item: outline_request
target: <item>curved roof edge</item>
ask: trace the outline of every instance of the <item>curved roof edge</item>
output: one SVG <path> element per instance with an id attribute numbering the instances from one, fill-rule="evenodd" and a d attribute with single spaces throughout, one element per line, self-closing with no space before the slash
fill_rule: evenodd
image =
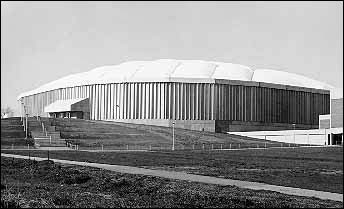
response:
<path id="1" fill-rule="evenodd" d="M 237 64 L 197 60 L 185 60 L 163 59 L 151 61 L 135 61 L 125 62 L 118 65 L 97 67 L 89 71 L 68 75 L 43 85 L 33 90 L 19 94 L 16 100 L 19 100 L 23 97 L 57 89 L 87 85 L 113 83 L 140 82 L 197 82 L 214 83 L 214 79 L 230 80 L 249 81 L 268 83 L 301 87 L 334 91 L 335 87 L 322 82 L 311 79 L 304 76 L 287 72 L 267 69 L 259 69 L 253 70 L 249 67 L 243 65 Z M 335 97 L 338 97 L 339 93 L 334 93 Z"/>

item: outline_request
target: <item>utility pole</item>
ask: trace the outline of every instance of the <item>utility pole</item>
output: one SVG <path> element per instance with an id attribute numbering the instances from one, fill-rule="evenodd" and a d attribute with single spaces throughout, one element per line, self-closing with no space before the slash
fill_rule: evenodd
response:
<path id="1" fill-rule="evenodd" d="M 293 126 L 293 131 L 294 129 L 293 134 L 294 144 L 294 148 L 296 143 L 295 136 L 295 128 L 296 124 L 292 124 Z"/>
<path id="2" fill-rule="evenodd" d="M 26 120 L 25 133 L 26 133 L 25 138 L 26 140 L 28 137 L 28 113 L 26 113 Z"/>
<path id="3" fill-rule="evenodd" d="M 21 98 L 20 102 L 21 104 L 20 109 L 21 121 L 23 121 L 23 103 Z"/>
<path id="4" fill-rule="evenodd" d="M 173 120 L 172 125 L 172 151 L 176 150 L 175 149 L 175 138 L 174 129 L 175 123 Z"/>
<path id="5" fill-rule="evenodd" d="M 24 111 L 22 115 L 23 120 L 22 121 L 23 121 L 24 132 L 25 131 L 25 114 L 26 114 L 26 108 L 25 108 L 25 105 L 23 105 L 23 109 L 24 109 Z M 23 103 L 24 104 L 24 103 Z"/>

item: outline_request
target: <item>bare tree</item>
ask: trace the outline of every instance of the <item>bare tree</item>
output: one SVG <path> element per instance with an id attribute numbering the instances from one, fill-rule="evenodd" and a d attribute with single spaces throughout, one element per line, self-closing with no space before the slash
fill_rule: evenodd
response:
<path id="1" fill-rule="evenodd" d="M 12 117 L 14 112 L 12 109 L 13 108 L 7 107 L 5 108 L 1 108 L 1 118 L 5 118 Z"/>

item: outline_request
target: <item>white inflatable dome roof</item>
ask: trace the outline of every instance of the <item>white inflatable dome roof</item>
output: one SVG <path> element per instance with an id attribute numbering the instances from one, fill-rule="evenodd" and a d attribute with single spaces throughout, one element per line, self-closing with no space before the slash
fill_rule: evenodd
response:
<path id="1" fill-rule="evenodd" d="M 215 79 L 250 81 L 262 82 L 279 84 L 297 86 L 311 88 L 331 90 L 333 87 L 324 83 L 299 75 L 280 71 L 261 69 L 253 70 L 249 67 L 237 64 L 195 60 L 185 60 L 162 59 L 153 61 L 132 61 L 112 66 L 105 66 L 96 68 L 86 72 L 69 75 L 41 86 L 34 90 L 20 94 L 18 98 L 56 89 L 70 87 L 85 85 L 128 82 L 166 82 L 172 79 L 204 79 L 211 83 Z"/>

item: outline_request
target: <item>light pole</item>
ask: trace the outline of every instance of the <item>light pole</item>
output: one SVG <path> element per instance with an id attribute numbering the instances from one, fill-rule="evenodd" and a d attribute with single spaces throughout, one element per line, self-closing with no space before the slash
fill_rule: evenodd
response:
<path id="1" fill-rule="evenodd" d="M 23 104 L 22 98 L 20 102 L 21 102 L 20 112 L 21 116 L 21 121 L 23 121 L 23 108 L 24 102 Z"/>
<path id="2" fill-rule="evenodd" d="M 25 134 L 25 139 L 27 139 L 28 135 L 28 113 L 26 113 L 26 123 L 25 130 L 26 136 Z"/>
<path id="3" fill-rule="evenodd" d="M 120 111 L 116 111 L 118 110 L 116 109 L 121 107 L 117 104 L 115 105 L 116 119 L 120 119 L 116 117 L 118 117 L 118 113 L 120 113 Z"/>
<path id="4" fill-rule="evenodd" d="M 175 149 L 175 140 L 174 129 L 175 123 L 173 120 L 172 125 L 172 151 L 176 150 Z"/>
<path id="5" fill-rule="evenodd" d="M 26 112 L 24 102 L 23 104 L 22 102 L 23 105 L 22 109 L 23 107 L 22 119 L 24 130 L 25 132 L 25 114 Z"/>
<path id="6" fill-rule="evenodd" d="M 293 131 L 294 129 L 293 133 L 294 145 L 295 147 L 295 128 L 296 124 L 292 124 L 293 126 Z"/>

